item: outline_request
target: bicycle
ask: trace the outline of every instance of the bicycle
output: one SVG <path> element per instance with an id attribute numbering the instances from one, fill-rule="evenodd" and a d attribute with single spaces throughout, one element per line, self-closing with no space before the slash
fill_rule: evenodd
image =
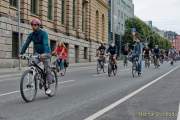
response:
<path id="1" fill-rule="evenodd" d="M 112 74 L 113 71 L 113 75 L 116 76 L 117 72 L 117 65 L 116 65 L 114 56 L 110 55 L 109 59 L 108 68 L 108 76 L 110 77 Z"/>
<path id="2" fill-rule="evenodd" d="M 150 56 L 145 56 L 144 60 L 145 58 L 145 68 L 149 68 L 150 66 Z"/>
<path id="3" fill-rule="evenodd" d="M 127 67 L 128 65 L 128 55 L 125 55 L 124 58 L 124 67 Z"/>
<path id="4" fill-rule="evenodd" d="M 104 55 L 100 55 L 98 59 L 97 60 L 97 74 L 101 74 L 100 73 L 103 69 L 104 74 L 105 72 L 104 65 L 105 67 L 104 63 L 105 65 L 105 59 Z"/>
<path id="5" fill-rule="evenodd" d="M 53 59 L 52 63 L 54 66 L 53 66 L 58 74 L 60 73 L 60 76 L 62 77 L 62 76 L 65 76 L 66 72 L 67 72 L 67 68 L 68 68 L 69 64 L 67 61 L 64 61 L 63 66 L 65 67 L 62 70 L 58 62 L 58 59 L 56 58 Z M 55 57 L 55 56 L 52 56 Z M 62 62 L 62 61 L 61 61 Z M 61 63 L 62 64 L 62 63 Z M 60 72 L 61 71 L 61 72 Z"/>
<path id="6" fill-rule="evenodd" d="M 49 83 L 46 79 L 46 74 L 47 76 L 45 69 L 42 68 L 37 64 L 35 62 L 36 59 L 39 59 L 39 55 L 35 55 L 37 56 L 23 56 L 23 59 L 30 61 L 29 64 L 29 68 L 25 71 L 24 72 L 21 77 L 20 86 L 20 92 L 22 97 L 25 102 L 30 102 L 34 101 L 37 93 L 38 87 L 39 84 L 39 89 L 41 89 L 42 91 L 43 87 L 45 92 L 47 89 L 48 88 L 52 90 L 51 94 L 45 94 L 49 97 L 53 97 L 56 93 L 58 85 L 58 81 L 56 73 L 54 68 L 51 68 L 51 73 L 53 77 L 53 80 L 50 82 Z M 28 95 L 29 90 L 31 95 Z M 27 84 L 25 84 L 26 82 L 26 78 L 27 80 Z"/>
<path id="7" fill-rule="evenodd" d="M 132 73 L 133 79 L 137 73 L 139 78 L 141 76 L 141 74 L 138 70 L 139 64 L 139 58 L 138 57 L 134 57 L 133 59 L 132 57 Z"/>
<path id="8" fill-rule="evenodd" d="M 158 55 L 154 55 L 154 63 L 155 69 L 159 68 L 160 64 L 159 66 L 159 60 L 157 56 Z"/>

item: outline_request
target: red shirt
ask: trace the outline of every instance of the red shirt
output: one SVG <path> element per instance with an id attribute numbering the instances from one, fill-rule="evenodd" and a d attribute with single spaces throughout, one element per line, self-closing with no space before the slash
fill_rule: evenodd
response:
<path id="1" fill-rule="evenodd" d="M 63 47 L 57 47 L 55 50 L 56 53 L 59 58 L 65 60 L 67 59 L 67 49 Z"/>

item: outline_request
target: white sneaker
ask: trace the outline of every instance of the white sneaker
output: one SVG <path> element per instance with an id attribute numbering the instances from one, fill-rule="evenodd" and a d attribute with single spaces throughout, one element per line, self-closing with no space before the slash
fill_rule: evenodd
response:
<path id="1" fill-rule="evenodd" d="M 51 90 L 49 89 L 47 89 L 46 92 L 47 95 L 50 95 L 51 94 Z"/>

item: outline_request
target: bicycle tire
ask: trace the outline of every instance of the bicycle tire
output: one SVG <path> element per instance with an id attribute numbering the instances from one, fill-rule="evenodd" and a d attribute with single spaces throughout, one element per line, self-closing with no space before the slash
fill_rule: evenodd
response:
<path id="1" fill-rule="evenodd" d="M 51 97 L 55 96 L 56 92 L 57 92 L 58 84 L 58 80 L 56 70 L 55 72 L 52 68 L 51 72 L 54 74 L 54 78 L 53 83 L 50 84 L 51 86 L 54 82 L 55 86 L 53 87 L 55 87 L 54 90 L 55 91 L 50 93 L 52 94 L 45 94 L 49 97 Z M 49 85 L 49 84 L 48 84 L 48 85 Z"/>
<path id="2" fill-rule="evenodd" d="M 30 70 L 26 70 L 22 75 L 20 83 L 20 92 L 22 97 L 25 102 L 30 102 L 34 101 L 37 93 L 37 82 L 35 78 L 35 76 L 34 76 L 33 80 L 35 84 L 34 94 L 31 99 L 30 98 L 29 100 L 25 94 L 26 89 L 24 89 L 24 85 L 25 79 L 24 81 L 25 76 L 29 73 L 32 74 L 33 77 L 33 72 Z"/>
<path id="3" fill-rule="evenodd" d="M 112 65 L 110 64 L 108 64 L 108 75 L 110 78 L 112 71 Z"/>

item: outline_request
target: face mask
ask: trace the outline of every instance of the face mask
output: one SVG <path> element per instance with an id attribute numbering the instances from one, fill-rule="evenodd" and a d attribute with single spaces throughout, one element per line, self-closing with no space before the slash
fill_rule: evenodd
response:
<path id="1" fill-rule="evenodd" d="M 116 45 L 113 43 L 110 45 L 113 47 Z"/>

